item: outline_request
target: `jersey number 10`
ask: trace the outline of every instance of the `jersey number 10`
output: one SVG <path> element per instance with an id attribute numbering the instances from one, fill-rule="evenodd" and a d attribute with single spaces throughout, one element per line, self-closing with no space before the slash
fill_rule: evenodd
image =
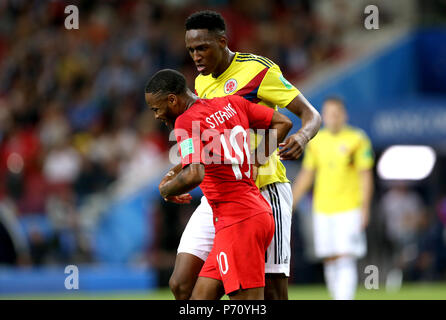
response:
<path id="1" fill-rule="evenodd" d="M 220 135 L 220 140 L 224 150 L 224 154 L 225 158 L 229 160 L 232 165 L 232 169 L 237 180 L 242 180 L 242 174 L 241 169 L 244 163 L 244 152 L 247 160 L 248 167 L 248 171 L 243 172 L 247 178 L 251 178 L 250 153 L 249 147 L 247 141 L 247 133 L 242 126 L 238 125 L 231 130 L 229 137 L 229 142 L 233 150 L 240 160 L 237 159 L 237 157 L 232 157 L 231 153 L 228 147 L 224 133 Z M 238 134 L 243 134 L 243 146 L 239 146 L 236 138 Z"/>

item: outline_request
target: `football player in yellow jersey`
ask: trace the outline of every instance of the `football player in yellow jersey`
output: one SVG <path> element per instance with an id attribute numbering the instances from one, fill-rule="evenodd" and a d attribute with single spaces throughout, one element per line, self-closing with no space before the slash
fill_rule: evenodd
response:
<path id="1" fill-rule="evenodd" d="M 186 47 L 200 74 L 196 79 L 195 92 L 202 98 L 210 98 L 233 94 L 239 95 L 253 102 L 265 105 L 275 109 L 285 107 L 302 120 L 302 128 L 296 133 L 290 136 L 280 145 L 281 150 L 272 155 L 269 162 L 259 167 L 256 182 L 263 195 L 271 205 L 275 219 L 275 234 L 267 252 L 265 270 L 266 274 L 265 299 L 288 299 L 288 282 L 290 262 L 290 243 L 292 204 L 292 195 L 290 183 L 286 176 L 285 168 L 280 161 L 296 159 L 301 155 L 305 146 L 316 134 L 321 124 L 320 115 L 298 90 L 284 78 L 278 66 L 269 59 L 253 54 L 233 52 L 227 47 L 226 28 L 224 20 L 220 14 L 210 11 L 202 11 L 194 14 L 187 18 L 185 39 Z M 200 270 L 212 247 L 215 233 L 212 218 L 212 210 L 204 196 L 200 204 L 191 217 L 182 235 L 175 264 L 175 268 L 169 283 L 176 299 L 188 299 L 191 293 Z M 170 200 L 180 203 L 189 200 L 187 194 Z M 178 165 L 169 172 L 165 179 L 169 179 L 178 172 Z"/>
<path id="2" fill-rule="evenodd" d="M 356 259 L 364 256 L 366 252 L 366 242 L 364 230 L 368 224 L 371 200 L 373 191 L 373 179 L 372 168 L 374 164 L 373 152 L 370 141 L 362 130 L 346 125 L 347 115 L 342 99 L 330 98 L 323 103 L 322 115 L 324 127 L 312 141 L 307 145 L 303 161 L 303 167 L 295 181 L 293 188 L 294 206 L 298 204 L 303 195 L 310 189 L 314 180 L 313 207 L 313 232 L 316 256 L 323 259 L 325 280 L 330 293 L 334 299 L 349 300 L 354 298 L 357 284 L 357 274 Z"/>

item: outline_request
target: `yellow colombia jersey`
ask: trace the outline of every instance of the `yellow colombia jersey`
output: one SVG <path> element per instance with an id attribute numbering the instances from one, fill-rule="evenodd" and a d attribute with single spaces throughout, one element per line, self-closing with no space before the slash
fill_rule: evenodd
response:
<path id="1" fill-rule="evenodd" d="M 211 98 L 234 94 L 241 96 L 252 102 L 264 105 L 273 108 L 277 111 L 277 106 L 282 108 L 287 106 L 300 92 L 284 78 L 278 66 L 269 59 L 249 53 L 239 53 L 237 52 L 230 65 L 218 78 L 213 78 L 211 74 L 206 76 L 200 74 L 195 81 L 195 90 L 198 96 L 202 98 Z M 275 182 L 289 182 L 286 176 L 286 171 L 277 154 L 277 149 L 271 156 L 267 163 L 259 168 L 256 184 L 259 188 Z M 251 142 L 255 141 L 253 136 Z"/>
<path id="2" fill-rule="evenodd" d="M 372 147 L 369 139 L 363 131 L 346 125 L 338 134 L 333 134 L 326 129 L 322 129 L 309 143 L 306 148 L 303 163 L 303 167 L 310 170 L 316 170 L 313 205 L 314 212 L 327 214 L 331 214 L 359 208 L 361 204 L 360 171 L 372 168 L 374 163 Z"/>

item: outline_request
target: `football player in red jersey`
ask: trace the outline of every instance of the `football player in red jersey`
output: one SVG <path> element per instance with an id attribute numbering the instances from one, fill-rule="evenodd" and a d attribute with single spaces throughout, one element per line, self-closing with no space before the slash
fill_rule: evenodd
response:
<path id="1" fill-rule="evenodd" d="M 219 299 L 225 292 L 232 299 L 263 299 L 265 282 L 265 253 L 274 233 L 274 221 L 271 208 L 256 186 L 252 176 L 252 164 L 249 145 L 249 129 L 273 129 L 269 142 L 278 144 L 284 140 L 292 125 L 291 121 L 285 116 L 270 108 L 252 103 L 238 96 L 228 96 L 211 99 L 201 99 L 188 89 L 183 74 L 173 70 L 161 70 L 148 81 L 145 90 L 146 103 L 155 113 L 156 118 L 166 123 L 175 125 L 175 134 L 180 150 L 182 166 L 181 172 L 171 178 L 165 178 L 159 187 L 161 195 L 165 198 L 181 196 L 199 185 L 213 210 L 213 221 L 216 231 L 213 248 L 201 270 L 190 299 Z M 208 141 L 212 141 L 212 150 L 205 152 Z M 268 147 L 265 156 L 269 156 Z"/>
<path id="2" fill-rule="evenodd" d="M 254 54 L 231 51 L 229 47 L 225 21 L 219 13 L 211 11 L 200 11 L 189 16 L 185 23 L 185 45 L 200 74 L 196 77 L 194 88 L 198 98 L 212 98 L 230 95 L 238 95 L 254 103 L 276 109 L 285 108 L 300 118 L 302 125 L 296 133 L 290 134 L 282 144 L 281 149 L 276 151 L 269 157 L 269 161 L 258 167 L 254 167 L 256 174 L 256 184 L 265 198 L 271 205 L 276 226 L 276 230 L 265 257 L 265 300 L 288 300 L 288 282 L 290 274 L 291 246 L 292 197 L 291 184 L 286 175 L 286 169 L 281 160 L 291 160 L 299 158 L 306 144 L 318 131 L 320 124 L 320 116 L 316 110 L 297 88 L 285 79 L 279 66 L 268 58 Z M 190 218 L 184 230 L 178 247 L 174 270 L 169 281 L 169 285 L 176 299 L 189 299 L 197 277 L 213 246 L 215 231 L 212 220 L 213 212 L 204 195 Z M 168 176 L 174 175 L 182 168 L 179 164 L 169 171 Z M 175 198 L 168 201 L 188 201 L 188 195 L 184 195 L 181 199 Z M 251 141 L 255 140 L 254 134 Z"/>

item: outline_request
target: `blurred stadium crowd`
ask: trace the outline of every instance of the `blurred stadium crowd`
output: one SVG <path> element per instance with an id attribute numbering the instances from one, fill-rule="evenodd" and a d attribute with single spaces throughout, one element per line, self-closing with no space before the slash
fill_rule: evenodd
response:
<path id="1" fill-rule="evenodd" d="M 184 20 L 191 13 L 201 8 L 199 4 L 177 6 L 173 1 L 126 1 L 76 1 L 80 14 L 80 30 L 65 30 L 64 25 L 66 3 L 62 1 L 5 1 L 0 6 L 0 155 L 0 199 L 10 204 L 18 216 L 33 214 L 49 215 L 56 229 L 76 229 L 77 209 L 86 196 L 102 190 L 125 174 L 138 157 L 155 157 L 168 151 L 167 130 L 157 123 L 144 105 L 142 89 L 149 75 L 162 68 L 178 69 L 187 74 L 191 84 L 196 73 L 184 48 Z M 336 44 L 337 26 L 323 27 L 323 23 L 315 18 L 309 1 L 300 1 L 293 5 L 283 2 L 263 1 L 263 5 L 253 5 L 252 1 L 236 1 L 230 5 L 224 1 L 217 2 L 220 10 L 226 17 L 232 49 L 253 52 L 262 52 L 279 63 L 291 80 L 301 76 L 315 63 L 335 57 L 341 50 Z M 74 253 L 79 244 L 66 244 L 67 254 Z M 35 256 L 34 263 L 41 263 L 41 258 Z M 40 241 L 36 233 L 32 241 Z M 58 240 L 71 242 L 77 240 Z"/>
<path id="2" fill-rule="evenodd" d="M 312 68 L 343 57 L 342 36 L 352 25 L 360 25 L 359 14 L 352 19 L 326 19 L 315 8 L 315 1 L 222 0 L 204 1 L 147 1 L 137 0 L 69 1 L 78 6 L 80 14 L 80 30 L 65 30 L 64 25 L 66 1 L 37 1 L 13 0 L 0 2 L 0 203 L 20 220 L 32 215 L 47 215 L 56 236 L 47 242 L 37 230 L 29 230 L 28 239 L 32 254 L 18 259 L 11 255 L 4 254 L 1 262 L 13 264 L 38 264 L 94 261 L 88 239 L 83 237 L 79 217 L 79 209 L 90 195 L 102 192 L 125 176 L 131 168 L 149 165 L 157 158 L 167 159 L 169 131 L 154 120 L 152 114 L 144 105 L 143 87 L 148 76 L 162 68 L 172 68 L 184 72 L 192 88 L 196 71 L 184 47 L 184 20 L 193 11 L 211 7 L 221 12 L 228 23 L 229 46 L 233 50 L 257 53 L 269 57 L 279 65 L 288 79 L 294 83 L 305 78 Z M 166 215 L 159 219 L 156 245 L 174 254 L 181 231 L 193 206 L 181 208 L 168 204 L 160 204 L 160 215 Z M 354 10 L 347 5 L 348 1 L 338 1 L 333 16 L 340 17 L 344 11 Z M 412 233 L 403 233 L 408 237 L 421 231 L 423 220 L 417 220 Z M 424 208 L 419 200 L 413 200 L 413 211 L 421 212 Z M 382 204 L 392 210 L 393 200 L 384 199 Z M 444 217 L 446 210 L 443 202 L 438 208 Z M 178 218 L 178 210 L 187 211 Z M 397 236 L 399 232 L 391 230 L 390 235 Z M 412 203 L 399 198 L 406 205 Z M 399 197 L 392 192 L 388 197 Z M 405 243 L 407 239 L 396 239 Z M 426 259 L 419 263 L 429 263 Z"/>

